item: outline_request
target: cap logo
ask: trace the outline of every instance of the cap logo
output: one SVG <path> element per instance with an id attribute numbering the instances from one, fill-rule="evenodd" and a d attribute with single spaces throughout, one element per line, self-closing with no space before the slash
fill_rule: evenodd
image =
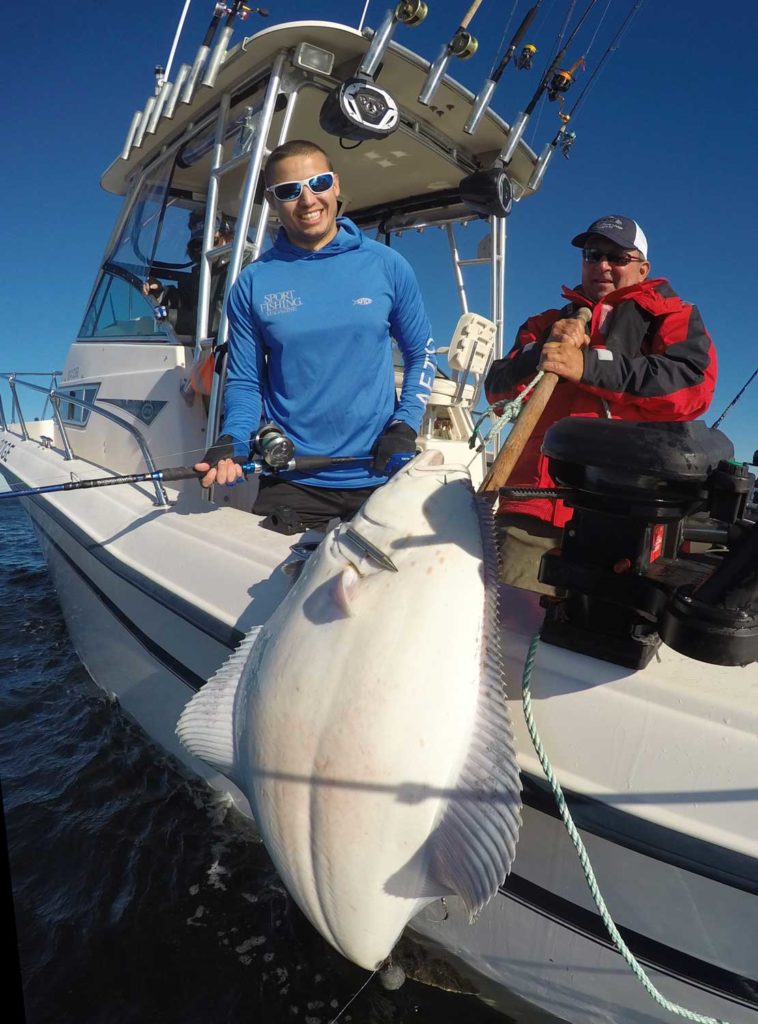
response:
<path id="1" fill-rule="evenodd" d="M 620 218 L 607 218 L 594 223 L 593 227 L 597 229 L 612 229 L 623 230 L 624 225 Z"/>

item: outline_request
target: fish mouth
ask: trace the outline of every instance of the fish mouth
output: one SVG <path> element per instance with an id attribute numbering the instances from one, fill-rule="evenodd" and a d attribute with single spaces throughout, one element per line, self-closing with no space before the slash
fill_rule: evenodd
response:
<path id="1" fill-rule="evenodd" d="M 408 465 L 410 469 L 412 466 L 414 470 L 419 469 L 434 468 L 444 464 L 445 460 L 442 452 L 433 448 L 422 450 Z"/>

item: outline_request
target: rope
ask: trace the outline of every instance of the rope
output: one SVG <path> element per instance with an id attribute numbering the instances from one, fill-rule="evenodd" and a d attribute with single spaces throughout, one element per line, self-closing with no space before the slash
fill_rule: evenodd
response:
<path id="1" fill-rule="evenodd" d="M 475 423 L 471 435 L 468 440 L 468 446 L 473 449 L 479 440 L 478 451 L 482 451 L 490 439 L 496 439 L 507 424 L 517 418 L 525 401 L 544 375 L 544 371 L 539 371 L 522 392 L 513 400 L 506 402 L 499 401 L 488 405 Z M 486 435 L 481 435 L 479 429 L 482 423 L 488 416 L 492 417 L 493 423 Z"/>
<path id="2" fill-rule="evenodd" d="M 659 992 L 622 938 L 607 908 L 599 889 L 585 848 L 568 809 L 560 784 L 555 776 L 538 734 L 532 712 L 530 687 L 533 667 L 540 638 L 538 634 L 532 638 L 524 668 L 522 683 L 523 707 L 528 731 L 544 773 L 551 787 L 559 812 L 579 858 L 591 894 L 606 929 L 616 948 L 653 1000 L 668 1011 L 698 1024 L 729 1024 L 725 1020 L 699 1014 L 670 1001 Z"/>

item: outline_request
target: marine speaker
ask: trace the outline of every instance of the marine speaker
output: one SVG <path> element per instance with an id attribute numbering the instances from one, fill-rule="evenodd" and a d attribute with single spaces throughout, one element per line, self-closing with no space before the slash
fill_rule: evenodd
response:
<path id="1" fill-rule="evenodd" d="M 495 167 L 475 172 L 463 178 L 458 186 L 462 201 L 474 211 L 485 216 L 507 217 L 511 211 L 513 198 L 511 182 L 505 171 L 501 168 Z"/>
<path id="2" fill-rule="evenodd" d="M 329 94 L 322 105 L 319 119 L 321 128 L 330 135 L 356 141 L 385 138 L 396 130 L 399 120 L 398 107 L 392 96 L 385 90 L 363 78 L 357 77 L 347 80 Z"/>

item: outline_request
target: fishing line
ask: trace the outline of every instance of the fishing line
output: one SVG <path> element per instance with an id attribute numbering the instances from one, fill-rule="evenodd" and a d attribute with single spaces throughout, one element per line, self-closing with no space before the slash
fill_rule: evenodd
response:
<path id="1" fill-rule="evenodd" d="M 536 23 L 534 29 L 534 35 L 537 36 L 543 26 L 548 24 L 554 7 L 557 0 L 550 0 L 548 7 L 542 12 L 541 16 Z"/>
<path id="2" fill-rule="evenodd" d="M 547 102 L 547 94 L 543 91 L 534 121 L 534 126 L 532 133 L 530 145 L 535 149 L 536 135 L 537 137 L 541 117 Z"/>
<path id="3" fill-rule="evenodd" d="M 585 61 L 588 56 L 596 40 L 597 36 L 610 7 L 612 0 L 607 0 L 607 4 L 605 9 L 599 20 L 595 31 L 584 53 Z"/>
<path id="4" fill-rule="evenodd" d="M 610 56 L 617 50 L 621 40 L 633 18 L 645 0 L 636 0 L 624 21 L 586 82 L 574 105 L 565 117 L 564 124 L 559 131 L 555 141 L 563 132 L 567 124 L 575 114 Z"/>
<path id="5" fill-rule="evenodd" d="M 514 3 L 505 25 L 500 42 L 498 44 L 496 54 L 499 54 L 503 49 L 510 24 L 513 19 L 519 0 L 514 0 Z M 497 57 L 496 59 L 496 65 L 497 63 Z"/>
<path id="6" fill-rule="evenodd" d="M 379 967 L 371 973 L 369 977 L 358 990 L 342 1008 L 336 1016 L 330 1020 L 329 1024 L 337 1024 L 337 1022 L 342 1015 L 375 977 L 379 970 Z"/>
<path id="7" fill-rule="evenodd" d="M 560 52 L 563 39 L 568 28 L 569 23 L 576 5 L 577 0 L 571 0 L 562 26 L 557 35 L 553 49 L 550 53 L 549 59 L 541 78 L 541 82 L 545 80 L 550 69 L 557 56 Z"/>

